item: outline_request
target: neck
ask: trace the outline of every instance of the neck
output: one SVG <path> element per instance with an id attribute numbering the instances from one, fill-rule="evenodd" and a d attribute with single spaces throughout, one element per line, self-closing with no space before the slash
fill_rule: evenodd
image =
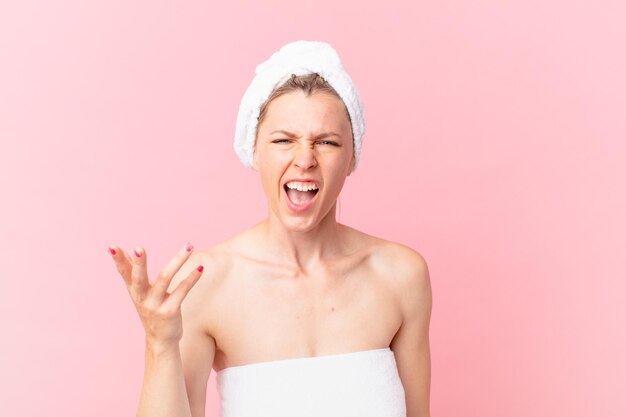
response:
<path id="1" fill-rule="evenodd" d="M 327 259 L 331 258 L 339 252 L 340 236 L 343 225 L 337 222 L 335 217 L 336 209 L 335 203 L 325 217 L 314 227 L 304 230 L 295 230 L 289 229 L 283 224 L 278 216 L 271 210 L 269 217 L 260 224 L 262 241 L 266 242 L 268 250 L 282 262 L 290 263 L 298 272 L 303 274 L 314 269 Z"/>

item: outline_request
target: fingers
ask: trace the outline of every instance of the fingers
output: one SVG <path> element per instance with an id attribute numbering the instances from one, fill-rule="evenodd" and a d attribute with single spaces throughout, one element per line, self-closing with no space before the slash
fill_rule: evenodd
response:
<path id="1" fill-rule="evenodd" d="M 145 251 L 142 247 L 138 246 L 134 248 L 133 255 L 129 257 L 132 258 L 132 267 L 133 265 L 131 276 L 131 291 L 142 298 L 144 297 L 146 292 L 150 288 L 147 272 L 147 255 Z"/>
<path id="2" fill-rule="evenodd" d="M 160 299 L 163 299 L 173 277 L 180 269 L 190 256 L 194 248 L 188 241 L 161 271 L 157 277 L 153 287 L 154 295 Z"/>
<path id="3" fill-rule="evenodd" d="M 116 245 L 110 245 L 109 251 L 114 260 L 117 270 L 123 278 L 133 299 L 137 302 L 146 298 L 150 291 L 150 298 L 154 297 L 157 300 L 163 300 L 167 290 L 172 280 L 175 275 L 189 258 L 194 248 L 188 241 L 158 275 L 156 281 L 151 289 L 147 268 L 147 255 L 145 250 L 139 246 L 135 247 L 132 255 L 129 255 Z M 178 302 L 182 302 L 182 300 L 201 275 L 202 266 L 199 270 L 195 270 L 183 281 L 178 285 L 181 289 L 175 298 Z"/>
<path id="4" fill-rule="evenodd" d="M 115 263 L 117 269 L 124 281 L 132 297 L 144 298 L 146 292 L 149 288 L 149 283 L 147 275 L 147 259 L 145 251 L 140 247 L 136 247 L 132 256 L 130 256 L 117 245 L 110 245 L 108 249 Z"/>
<path id="5" fill-rule="evenodd" d="M 179 307 L 186 296 L 196 283 L 202 275 L 203 267 L 204 266 L 200 265 L 190 273 L 186 279 L 180 282 L 164 303 L 165 304 L 173 303 L 172 308 Z"/>
<path id="6" fill-rule="evenodd" d="M 110 245 L 108 249 L 112 257 L 118 272 L 122 277 L 126 285 L 129 286 L 131 285 L 132 262 L 129 257 L 119 246 L 115 245 Z"/>

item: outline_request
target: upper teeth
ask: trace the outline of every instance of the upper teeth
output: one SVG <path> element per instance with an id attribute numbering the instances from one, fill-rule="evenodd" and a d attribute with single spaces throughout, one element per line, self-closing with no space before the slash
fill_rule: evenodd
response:
<path id="1" fill-rule="evenodd" d="M 311 182 L 301 182 L 293 181 L 286 184 L 288 188 L 292 189 L 296 189 L 300 191 L 304 191 L 315 190 L 319 188 L 313 183 Z"/>

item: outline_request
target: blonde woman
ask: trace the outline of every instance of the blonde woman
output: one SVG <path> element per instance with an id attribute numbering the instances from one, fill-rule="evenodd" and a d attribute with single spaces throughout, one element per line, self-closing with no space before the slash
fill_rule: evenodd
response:
<path id="1" fill-rule="evenodd" d="M 336 220 L 336 203 L 346 179 L 358 164 L 364 130 L 362 102 L 334 49 L 324 42 L 298 41 L 286 45 L 257 67 L 256 76 L 241 101 L 234 147 L 243 164 L 259 172 L 268 205 L 268 218 L 227 240 L 200 252 L 187 243 L 151 283 L 146 273 L 147 254 L 141 247 L 130 256 L 114 244 L 110 249 L 116 265 L 125 282 L 146 331 L 145 373 L 138 413 L 140 417 L 205 417 L 207 382 L 212 369 L 216 372 L 221 417 L 339 416 L 344 417 L 429 417 L 430 373 L 429 327 L 432 299 L 427 265 L 421 254 L 406 246 L 361 232 Z"/>

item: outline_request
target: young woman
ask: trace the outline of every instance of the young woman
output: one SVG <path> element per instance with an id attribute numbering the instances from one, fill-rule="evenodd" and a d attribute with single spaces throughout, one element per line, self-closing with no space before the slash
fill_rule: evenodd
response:
<path id="1" fill-rule="evenodd" d="M 113 244 L 110 251 L 140 316 L 146 332 L 146 365 L 138 417 L 204 417 L 207 383 L 212 368 L 216 373 L 222 417 L 323 416 L 429 417 L 430 373 L 429 327 L 432 298 L 428 268 L 422 256 L 409 247 L 361 232 L 336 221 L 336 202 L 345 181 L 357 165 L 363 131 L 362 111 L 356 90 L 347 88 L 335 51 L 327 43 L 298 41 L 282 48 L 257 69 L 257 77 L 272 88 L 259 95 L 261 81 L 251 85 L 241 104 L 235 148 L 243 163 L 258 171 L 268 203 L 268 218 L 220 244 L 198 252 L 189 244 L 185 245 L 151 283 L 146 273 L 146 251 L 138 247 L 132 257 Z M 250 97 L 264 101 L 258 108 Z"/>

